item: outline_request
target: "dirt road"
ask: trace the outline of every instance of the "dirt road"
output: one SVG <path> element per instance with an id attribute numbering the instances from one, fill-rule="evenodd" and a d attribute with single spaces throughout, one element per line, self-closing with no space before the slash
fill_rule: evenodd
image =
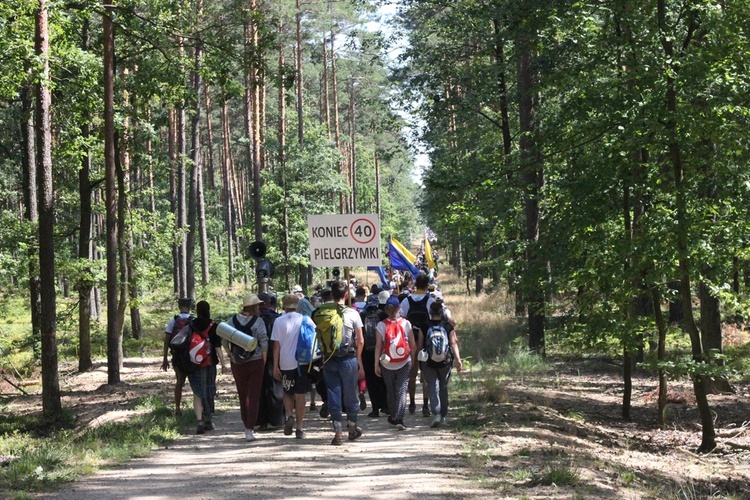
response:
<path id="1" fill-rule="evenodd" d="M 464 445 L 460 437 L 449 428 L 433 429 L 428 426 L 432 419 L 422 417 L 420 413 L 406 416 L 405 422 L 409 428 L 405 431 L 394 431 L 384 417 L 375 419 L 362 415 L 359 420 L 365 434 L 358 440 L 339 447 L 329 445 L 332 435 L 330 421 L 321 419 L 316 412 L 308 412 L 305 426 L 308 436 L 302 440 L 283 435 L 283 431 L 256 432 L 257 441 L 249 443 L 245 441 L 238 409 L 234 408 L 215 416 L 216 429 L 200 436 L 185 436 L 144 458 L 136 459 L 115 468 L 102 470 L 44 498 L 87 499 L 237 498 L 299 498 L 316 497 L 339 498 L 468 498 L 485 496 L 477 484 L 470 482 L 459 455 Z"/>

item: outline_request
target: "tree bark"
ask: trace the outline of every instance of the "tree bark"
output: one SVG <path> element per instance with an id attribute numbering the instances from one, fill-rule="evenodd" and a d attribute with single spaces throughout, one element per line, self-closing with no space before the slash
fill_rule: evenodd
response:
<path id="1" fill-rule="evenodd" d="M 36 149 L 35 143 L 36 137 L 33 102 L 33 92 L 30 87 L 24 87 L 21 93 L 22 111 L 25 119 L 21 129 L 22 133 L 23 149 L 25 218 L 32 225 L 34 233 L 38 233 L 38 203 Z M 32 337 L 41 339 L 41 310 L 38 241 L 29 241 L 28 250 L 29 270 L 29 291 Z"/>
<path id="2" fill-rule="evenodd" d="M 81 159 L 81 167 L 79 171 L 79 186 L 80 206 L 78 256 L 80 260 L 87 263 L 84 273 L 79 279 L 77 284 L 79 297 L 79 337 L 78 370 L 82 372 L 90 370 L 93 366 L 91 348 L 91 303 L 92 291 L 94 283 L 91 269 L 92 251 L 92 205 L 91 201 L 92 191 L 90 179 L 91 158 L 89 149 L 87 147 Z M 84 139 L 90 137 L 90 123 L 85 123 L 81 129 L 81 134 Z M 84 51 L 88 48 L 87 27 L 84 32 Z"/>
<path id="3" fill-rule="evenodd" d="M 193 91 L 195 96 L 194 105 L 190 128 L 191 136 L 191 170 L 188 199 L 186 200 L 188 211 L 187 215 L 186 254 L 185 260 L 186 270 L 186 296 L 194 300 L 196 296 L 195 289 L 195 250 L 199 197 L 199 178 L 201 174 L 201 160 L 200 125 L 202 94 L 203 86 L 201 74 L 202 58 L 202 47 L 201 32 L 198 28 L 195 41 L 194 52 L 194 68 L 191 76 Z M 203 12 L 203 0 L 196 0 L 196 17 L 199 29 Z"/>
<path id="4" fill-rule="evenodd" d="M 691 268 L 687 243 L 688 231 L 686 196 L 684 189 L 684 179 L 685 173 L 676 121 L 673 117 L 677 114 L 677 91 L 674 76 L 668 73 L 666 84 L 665 106 L 670 118 L 664 123 L 672 140 L 668 145 L 669 155 L 673 172 L 676 202 L 675 221 L 677 241 L 678 269 L 680 280 L 680 295 L 686 330 L 690 336 L 693 358 L 698 363 L 705 362 L 699 331 L 694 319 L 692 308 L 691 279 Z M 705 377 L 693 374 L 692 378 L 696 400 L 702 426 L 702 441 L 698 451 L 705 452 L 713 450 L 716 446 L 715 428 L 707 396 Z M 670 70 L 676 73 L 680 70 L 674 61 L 673 40 L 667 36 L 666 4 L 665 0 L 657 0 L 657 20 L 661 35 L 661 43 L 666 58 L 671 66 Z"/>
<path id="5" fill-rule="evenodd" d="M 666 338 L 667 326 L 662 313 L 661 305 L 662 299 L 658 288 L 655 285 L 651 290 L 654 315 L 658 333 L 657 352 L 657 360 L 660 362 L 664 360 L 666 355 Z M 659 382 L 658 391 L 658 422 L 661 429 L 666 428 L 667 390 L 667 375 L 664 369 L 658 369 L 658 378 Z"/>
<path id="6" fill-rule="evenodd" d="M 206 118 L 206 128 L 208 152 L 207 161 L 207 166 L 208 188 L 212 191 L 216 190 L 215 172 L 214 153 L 214 139 L 211 116 L 212 110 L 212 105 L 210 93 L 210 88 L 207 84 L 204 90 L 205 96 Z"/>
<path id="7" fill-rule="evenodd" d="M 121 339 L 119 332 L 116 297 L 118 289 L 117 260 L 118 256 L 117 239 L 118 230 L 117 223 L 117 187 L 114 112 L 114 30 L 111 15 L 114 6 L 107 0 L 102 3 L 104 8 L 103 23 L 104 112 L 104 129 L 105 191 L 106 233 L 107 287 L 107 350 L 108 384 L 120 384 L 120 365 Z"/>
<path id="8" fill-rule="evenodd" d="M 301 151 L 304 146 L 304 119 L 303 96 L 303 72 L 301 52 L 302 52 L 302 12 L 300 0 L 296 0 L 296 7 L 297 11 L 295 16 L 296 26 L 296 46 L 295 57 L 296 81 L 297 103 L 296 101 L 298 124 L 297 130 L 299 147 Z"/>
<path id="9" fill-rule="evenodd" d="M 722 330 L 721 321 L 720 302 L 718 298 L 711 294 L 708 284 L 704 281 L 700 281 L 698 285 L 698 294 L 700 301 L 700 311 L 701 339 L 703 351 L 709 358 L 707 362 L 715 363 L 720 366 L 724 366 L 724 360 L 720 358 L 714 360 L 712 354 L 723 354 Z M 708 394 L 718 394 L 735 392 L 727 379 L 723 377 L 716 377 L 718 378 L 706 380 L 706 386 Z M 713 274 L 713 270 L 708 269 L 704 271 L 704 276 L 709 276 Z"/>
<path id="10" fill-rule="evenodd" d="M 476 235 L 476 242 L 475 255 L 476 259 L 475 280 L 475 295 L 480 296 L 484 291 L 484 278 L 482 261 L 484 260 L 483 231 L 479 228 L 477 228 Z"/>
<path id="11" fill-rule="evenodd" d="M 227 235 L 228 269 L 228 287 L 231 288 L 234 283 L 234 217 L 235 205 L 231 179 L 231 152 L 230 135 L 228 119 L 228 109 L 226 96 L 223 96 L 221 112 L 222 134 L 222 172 L 225 213 L 225 220 Z"/>
<path id="12" fill-rule="evenodd" d="M 46 0 L 39 0 L 38 8 L 35 16 L 35 54 L 42 64 L 42 70 L 36 90 L 36 152 L 39 222 L 39 257 L 41 314 L 40 318 L 42 379 L 42 403 L 44 415 L 53 419 L 59 416 L 62 410 L 58 371 L 58 359 L 56 331 L 55 251 L 54 246 L 54 205 L 51 122 L 51 99 L 49 67 L 49 48 L 48 15 Z"/>
<path id="13" fill-rule="evenodd" d="M 518 73 L 519 111 L 520 121 L 520 157 L 524 190 L 525 236 L 527 242 L 525 280 L 527 291 L 524 295 L 528 313 L 529 346 L 531 350 L 543 355 L 545 351 L 545 295 L 542 283 L 546 282 L 544 275 L 546 267 L 539 252 L 539 227 L 540 211 L 539 200 L 543 183 L 543 173 L 536 149 L 536 131 L 534 100 L 533 50 L 530 41 L 519 42 Z"/>

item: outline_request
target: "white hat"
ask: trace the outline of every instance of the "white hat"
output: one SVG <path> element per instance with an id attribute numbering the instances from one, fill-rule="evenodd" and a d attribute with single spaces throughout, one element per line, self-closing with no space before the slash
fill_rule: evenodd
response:
<path id="1" fill-rule="evenodd" d="M 243 301 L 243 307 L 253 306 L 254 305 L 260 304 L 263 302 L 259 299 L 258 295 L 254 294 L 251 293 L 244 296 Z"/>
<path id="2" fill-rule="evenodd" d="M 291 290 L 291 293 L 302 293 L 303 291 L 302 287 L 299 285 L 294 285 Z"/>
<path id="3" fill-rule="evenodd" d="M 385 304 L 387 300 L 390 296 L 391 295 L 389 291 L 385 290 L 382 291 L 378 293 L 378 301 L 380 305 Z"/>

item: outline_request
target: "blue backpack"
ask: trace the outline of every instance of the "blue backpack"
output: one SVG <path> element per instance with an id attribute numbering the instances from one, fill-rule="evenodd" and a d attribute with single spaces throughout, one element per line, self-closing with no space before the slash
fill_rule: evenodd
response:
<path id="1" fill-rule="evenodd" d="M 316 333 L 314 324 L 305 317 L 304 317 L 300 327 L 295 357 L 299 364 L 303 365 L 310 364 L 315 356 L 317 350 Z"/>

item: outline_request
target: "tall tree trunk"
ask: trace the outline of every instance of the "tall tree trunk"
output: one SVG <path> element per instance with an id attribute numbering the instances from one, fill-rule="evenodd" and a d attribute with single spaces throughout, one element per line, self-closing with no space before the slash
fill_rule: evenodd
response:
<path id="1" fill-rule="evenodd" d="M 475 295 L 478 296 L 484 292 L 484 278 L 482 261 L 484 260 L 484 251 L 483 232 L 481 228 L 477 228 L 476 235 L 476 246 L 475 253 L 476 259 L 475 282 Z"/>
<path id="2" fill-rule="evenodd" d="M 351 82 L 349 112 L 350 121 L 349 119 L 351 149 L 350 154 L 350 176 L 351 182 L 350 186 L 351 190 L 351 213 L 357 213 L 357 206 L 356 181 L 357 177 L 356 172 L 357 167 L 356 158 L 356 143 L 355 139 L 356 131 L 356 119 L 355 96 L 355 82 L 353 78 Z"/>
<path id="3" fill-rule="evenodd" d="M 210 283 L 209 265 L 208 244 L 208 240 L 206 222 L 205 201 L 203 177 L 203 172 L 199 169 L 198 178 L 198 222 L 200 238 L 201 258 L 202 281 L 201 283 L 204 288 Z"/>
<path id="4" fill-rule="evenodd" d="M 665 359 L 666 351 L 666 336 L 667 326 L 664 319 L 661 307 L 661 294 L 655 285 L 651 290 L 654 315 L 658 333 L 657 352 L 657 360 L 661 362 Z M 666 425 L 667 393 L 667 375 L 664 369 L 658 369 L 658 376 L 659 381 L 658 392 L 658 421 L 660 428 L 664 429 Z"/>
<path id="5" fill-rule="evenodd" d="M 302 58 L 301 54 L 302 50 L 302 12 L 300 0 L 296 0 L 296 7 L 297 11 L 295 15 L 296 25 L 296 44 L 295 59 L 296 79 L 297 103 L 296 101 L 298 124 L 297 131 L 300 151 L 304 146 L 304 119 L 303 96 L 303 73 Z"/>
<path id="6" fill-rule="evenodd" d="M 323 42 L 322 48 L 323 70 L 322 78 L 323 88 L 323 103 L 325 122 L 328 140 L 331 141 L 331 126 L 330 101 L 328 67 L 327 44 L 327 37 L 323 37 Z"/>
<path id="7" fill-rule="evenodd" d="M 260 63 L 256 62 L 252 69 L 251 78 L 253 99 L 252 102 L 253 107 L 252 162 L 251 164 L 253 172 L 253 202 L 254 236 L 256 241 L 263 240 L 262 227 L 261 182 L 261 152 L 260 148 L 261 130 L 261 88 L 263 84 Z M 252 45 L 254 52 L 257 52 L 259 47 L 259 28 L 255 21 L 251 24 L 252 30 Z M 251 5 L 254 11 L 259 9 L 257 0 L 251 0 Z"/>
<path id="8" fill-rule="evenodd" d="M 687 195 L 684 191 L 684 179 L 685 173 L 677 124 L 674 117 L 678 113 L 676 83 L 673 74 L 680 71 L 674 60 L 673 40 L 665 34 L 668 32 L 665 0 L 657 0 L 657 18 L 664 54 L 669 62 L 671 71 L 666 78 L 666 110 L 670 117 L 665 123 L 671 141 L 668 145 L 670 159 L 673 172 L 676 204 L 675 219 L 675 227 L 677 240 L 678 271 L 680 279 L 680 295 L 686 330 L 690 336 L 693 358 L 698 363 L 705 362 L 700 333 L 694 319 L 692 308 L 691 279 L 691 267 L 688 248 L 688 226 L 686 200 Z M 702 426 L 702 441 L 698 451 L 705 452 L 713 450 L 716 446 L 715 428 L 707 397 L 706 378 L 693 373 L 692 377 L 696 400 Z"/>
<path id="9" fill-rule="evenodd" d="M 712 294 L 708 284 L 704 281 L 700 281 L 698 285 L 698 294 L 700 301 L 700 311 L 701 337 L 703 352 L 708 356 L 715 354 L 723 354 L 722 330 L 721 321 L 720 302 L 718 298 Z M 716 377 L 712 380 L 706 380 L 707 393 L 716 394 L 734 392 L 728 380 L 723 377 Z M 708 362 L 715 363 L 720 366 L 724 366 L 724 360 L 720 358 L 716 359 L 709 357 Z M 713 269 L 705 269 L 703 275 L 710 276 L 715 273 Z"/>
<path id="10" fill-rule="evenodd" d="M 231 177 L 231 152 L 230 135 L 228 119 L 228 108 L 226 99 L 226 95 L 223 95 L 221 112 L 222 134 L 222 172 L 225 213 L 225 220 L 227 235 L 228 269 L 228 287 L 231 288 L 234 283 L 234 219 L 235 205 Z"/>
<path id="11" fill-rule="evenodd" d="M 188 297 L 187 266 L 187 243 L 188 223 L 187 190 L 188 186 L 187 182 L 186 147 L 186 135 L 185 112 L 184 106 L 181 104 L 177 111 L 177 169 L 177 204 L 178 208 L 177 227 L 179 234 L 178 254 L 179 292 L 180 297 Z"/>
<path id="12" fill-rule="evenodd" d="M 210 91 L 209 85 L 206 85 L 204 90 L 205 94 L 206 120 L 207 148 L 208 146 L 207 166 L 208 188 L 212 191 L 216 191 L 214 154 L 214 139 L 211 116 L 212 110 Z"/>
<path id="13" fill-rule="evenodd" d="M 374 157 L 375 178 L 376 200 L 376 212 L 380 218 L 381 212 L 381 206 L 380 183 L 380 179 L 379 160 L 378 155 L 376 150 Z"/>
<path id="14" fill-rule="evenodd" d="M 200 126 L 202 95 L 203 86 L 201 74 L 202 62 L 202 47 L 201 32 L 198 28 L 194 50 L 194 69 L 191 76 L 193 91 L 195 96 L 194 105 L 190 128 L 191 136 L 191 172 L 188 198 L 187 202 L 188 208 L 187 220 L 186 255 L 185 259 L 187 283 L 186 296 L 192 299 L 196 299 L 195 286 L 195 248 L 197 228 L 197 216 L 199 200 L 198 194 L 201 171 L 201 159 Z M 196 0 L 196 16 L 198 27 L 200 27 L 203 14 L 203 0 Z"/>
<path id="15" fill-rule="evenodd" d="M 84 273 L 79 279 L 77 284 L 79 296 L 79 339 L 78 368 L 81 372 L 90 370 L 93 365 L 91 347 L 91 305 L 92 291 L 94 283 L 91 266 L 92 256 L 92 191 L 90 179 L 91 159 L 90 151 L 87 147 L 81 159 L 81 167 L 79 171 L 79 186 L 80 206 L 78 256 L 81 261 L 86 263 Z M 90 135 L 90 126 L 88 122 L 88 114 L 86 114 L 87 123 L 82 126 L 81 134 L 85 141 Z M 83 45 L 84 50 L 88 50 L 88 23 L 86 23 L 83 36 L 84 40 Z"/>
<path id="16" fill-rule="evenodd" d="M 62 410 L 58 373 L 58 358 L 56 334 L 56 290 L 55 286 L 54 205 L 51 116 L 51 93 L 50 89 L 48 15 L 46 0 L 39 0 L 35 18 L 36 26 L 35 35 L 35 53 L 42 65 L 42 70 L 36 90 L 36 150 L 39 221 L 39 257 L 41 314 L 40 318 L 41 336 L 42 390 L 43 414 L 54 419 L 61 414 Z"/>
<path id="17" fill-rule="evenodd" d="M 284 260 L 284 275 L 285 285 L 287 290 L 291 289 L 290 261 L 289 248 L 289 230 L 287 188 L 286 177 L 286 93 L 283 85 L 279 85 L 278 92 L 278 112 L 279 116 L 277 134 L 278 147 L 277 158 L 283 193 L 282 220 L 282 225 L 280 237 L 282 256 Z M 285 63 L 284 48 L 281 44 L 279 47 L 278 66 L 278 75 L 279 81 L 285 81 Z M 278 28 L 279 36 L 283 36 L 283 25 L 280 21 Z"/>
<path id="18" fill-rule="evenodd" d="M 105 188 L 107 281 L 107 350 L 108 384 L 120 384 L 121 349 L 116 300 L 118 288 L 117 262 L 118 254 L 117 241 L 117 187 L 114 112 L 114 29 L 111 17 L 113 5 L 106 0 L 102 3 L 104 8 L 103 23 L 103 58 L 104 80 L 104 132 Z"/>
<path id="19" fill-rule="evenodd" d="M 175 224 L 174 222 L 175 235 L 177 235 L 180 227 L 179 198 L 178 188 L 179 184 L 178 174 L 179 169 L 177 155 L 177 118 L 175 109 L 169 109 L 168 144 L 168 153 L 170 169 L 170 212 L 175 215 Z M 182 289 L 180 271 L 180 246 L 176 237 L 172 245 L 173 275 L 173 291 L 176 296 L 180 295 Z"/>
<path id="20" fill-rule="evenodd" d="M 123 163 L 121 159 L 119 131 L 115 128 L 115 160 L 118 190 L 117 209 L 117 240 L 119 264 L 119 296 L 117 302 L 117 319 L 119 342 L 119 352 L 118 357 L 121 370 L 123 361 L 122 340 L 125 323 L 125 313 L 128 305 L 129 283 L 127 224 L 128 202 L 129 190 L 126 183 L 127 173 L 123 167 Z"/>
<path id="21" fill-rule="evenodd" d="M 21 93 L 21 98 L 24 122 L 21 128 L 23 144 L 24 188 L 25 218 L 33 226 L 34 232 L 38 232 L 38 198 L 37 181 L 36 136 L 33 103 L 33 90 L 29 87 L 24 87 Z M 35 237 L 29 243 L 28 247 L 29 295 L 30 303 L 32 338 L 41 338 L 41 310 L 38 242 Z"/>
<path id="22" fill-rule="evenodd" d="M 543 183 L 543 173 L 537 151 L 534 100 L 534 91 L 533 44 L 526 40 L 519 42 L 518 73 L 519 111 L 520 121 L 520 157 L 524 190 L 525 236 L 527 244 L 525 277 L 526 289 L 524 296 L 528 312 L 529 344 L 530 349 L 544 355 L 545 347 L 545 294 L 542 284 L 547 280 L 543 278 L 546 267 L 539 252 L 539 230 L 540 208 L 539 200 Z"/>

